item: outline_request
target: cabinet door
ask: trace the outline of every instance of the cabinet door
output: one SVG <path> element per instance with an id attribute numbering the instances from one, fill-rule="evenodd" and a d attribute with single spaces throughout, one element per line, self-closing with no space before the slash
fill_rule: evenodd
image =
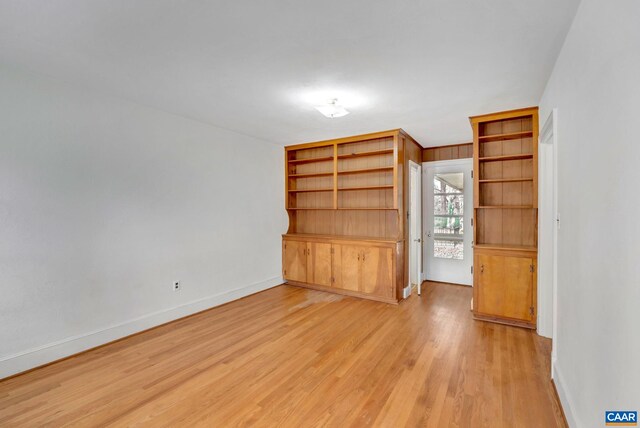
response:
<path id="1" fill-rule="evenodd" d="M 504 316 L 529 321 L 534 321 L 533 298 L 533 274 L 532 270 L 533 262 L 532 258 L 516 257 L 505 257 L 505 274 L 504 281 L 506 285 Z"/>
<path id="2" fill-rule="evenodd" d="M 316 284 L 326 286 L 331 286 L 332 284 L 331 278 L 332 274 L 331 263 L 332 262 L 331 247 L 331 243 L 309 242 L 307 244 L 307 283 Z"/>
<path id="3" fill-rule="evenodd" d="M 285 240 L 283 243 L 283 275 L 285 279 L 293 281 L 303 282 L 307 282 L 307 264 L 306 255 L 307 243 L 303 241 Z"/>
<path id="4" fill-rule="evenodd" d="M 484 314 L 529 321 L 533 321 L 533 314 L 531 309 L 533 304 L 533 274 L 530 269 L 534 261 L 530 258 L 478 254 L 475 265 L 478 270 L 478 311 Z"/>
<path id="5" fill-rule="evenodd" d="M 367 293 L 389 298 L 393 297 L 393 251 L 391 248 L 377 247 L 367 247 L 363 249 L 362 258 L 361 291 Z"/>
<path id="6" fill-rule="evenodd" d="M 360 291 L 360 277 L 361 253 L 363 248 L 359 246 L 338 244 L 333 244 L 333 260 L 332 267 L 335 287 L 347 290 L 356 291 Z"/>

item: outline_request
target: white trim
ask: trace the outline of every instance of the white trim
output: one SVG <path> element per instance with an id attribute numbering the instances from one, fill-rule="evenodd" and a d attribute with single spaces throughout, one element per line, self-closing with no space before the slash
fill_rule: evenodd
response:
<path id="1" fill-rule="evenodd" d="M 423 256 L 422 241 L 418 247 L 414 243 L 413 239 L 422 239 L 422 165 L 411 160 L 408 161 L 410 178 L 409 187 L 409 220 L 408 224 L 409 232 L 409 275 L 407 275 L 407 288 L 408 286 L 411 294 L 412 285 L 411 281 L 412 269 L 417 269 L 417 289 L 418 295 L 421 295 L 421 280 L 423 267 L 422 260 Z M 417 187 L 416 192 L 416 207 L 412 206 L 411 201 L 411 195 L 414 185 Z M 411 236 L 411 226 L 413 221 L 417 221 L 417 229 L 414 236 Z M 415 259 L 417 266 L 412 266 L 411 260 L 415 251 L 417 251 Z M 411 181 L 411 174 L 415 169 L 415 183 Z M 415 214 L 415 219 L 411 216 Z"/>
<path id="2" fill-rule="evenodd" d="M 411 295 L 412 288 L 411 284 L 403 289 L 403 298 L 406 299 Z"/>
<path id="3" fill-rule="evenodd" d="M 577 418 L 573 410 L 574 406 L 573 405 L 574 402 L 568 393 L 568 391 L 565 387 L 565 381 L 554 360 L 552 364 L 552 371 L 554 374 L 554 382 L 563 411 L 569 427 L 580 427 L 585 426 Z"/>
<path id="4" fill-rule="evenodd" d="M 130 335 L 234 300 L 274 287 L 283 283 L 282 277 L 276 277 L 261 282 L 232 289 L 186 303 L 179 306 L 158 311 L 107 327 L 57 341 L 11 355 L 0 357 L 0 379 L 52 362 Z"/>
<path id="5" fill-rule="evenodd" d="M 439 259 L 440 270 L 434 267 L 434 260 L 431 256 L 433 249 L 433 242 L 430 233 L 430 224 L 434 221 L 429 219 L 433 209 L 433 184 L 429 180 L 438 169 L 447 172 L 451 169 L 456 170 L 461 169 L 465 176 L 465 187 L 464 191 L 465 199 L 473 201 L 473 162 L 472 158 L 457 159 L 427 162 L 423 162 L 423 228 L 423 259 L 422 263 L 424 274 L 424 279 L 439 282 L 447 282 L 470 286 L 474 285 L 471 270 L 473 263 L 472 227 L 470 226 L 473 215 L 473 209 L 465 210 L 464 215 L 465 225 L 469 225 L 469 233 L 465 235 L 465 259 L 456 263 L 462 262 L 467 266 L 456 267 L 454 273 L 459 274 L 453 277 L 449 274 L 443 275 L 444 269 L 440 263 L 445 262 L 451 262 L 443 259 Z M 460 276 L 459 272 L 464 272 L 464 277 Z"/>
<path id="6" fill-rule="evenodd" d="M 557 153 L 557 108 L 553 108 L 546 119 L 539 137 L 539 192 L 538 196 L 539 216 L 539 238 L 538 265 L 539 269 L 538 282 L 538 303 L 537 332 L 542 336 L 557 339 L 557 231 L 558 206 L 557 197 L 558 190 Z M 552 344 L 552 357 L 555 358 L 556 350 Z M 549 240 L 549 233 L 552 236 Z"/>

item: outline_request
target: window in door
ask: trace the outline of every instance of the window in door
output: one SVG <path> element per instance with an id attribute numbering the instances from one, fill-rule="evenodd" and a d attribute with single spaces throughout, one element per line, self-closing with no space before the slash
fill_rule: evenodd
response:
<path id="1" fill-rule="evenodd" d="M 464 177 L 464 173 L 449 173 L 435 174 L 434 179 L 434 257 L 438 258 L 460 260 L 464 260 L 464 246 L 463 242 L 464 232 L 464 224 L 463 220 L 464 210 L 464 198 L 463 193 Z"/>

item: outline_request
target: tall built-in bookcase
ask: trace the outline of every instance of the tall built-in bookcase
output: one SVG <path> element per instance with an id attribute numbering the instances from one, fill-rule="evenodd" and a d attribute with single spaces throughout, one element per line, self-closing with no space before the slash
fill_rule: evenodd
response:
<path id="1" fill-rule="evenodd" d="M 535 107 L 470 117 L 474 135 L 474 314 L 477 318 L 535 328 L 536 320 L 537 197 L 537 170 L 538 108 Z"/>

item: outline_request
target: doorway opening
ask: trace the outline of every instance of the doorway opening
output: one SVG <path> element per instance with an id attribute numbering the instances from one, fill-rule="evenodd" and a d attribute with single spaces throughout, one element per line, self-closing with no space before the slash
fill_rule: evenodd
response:
<path id="1" fill-rule="evenodd" d="M 425 197 L 423 205 L 424 239 L 424 252 L 423 261 L 426 280 L 465 285 L 472 285 L 473 281 L 472 267 L 473 259 L 472 236 L 473 189 L 472 180 L 472 159 L 455 160 L 424 163 L 423 186 L 425 190 Z"/>

